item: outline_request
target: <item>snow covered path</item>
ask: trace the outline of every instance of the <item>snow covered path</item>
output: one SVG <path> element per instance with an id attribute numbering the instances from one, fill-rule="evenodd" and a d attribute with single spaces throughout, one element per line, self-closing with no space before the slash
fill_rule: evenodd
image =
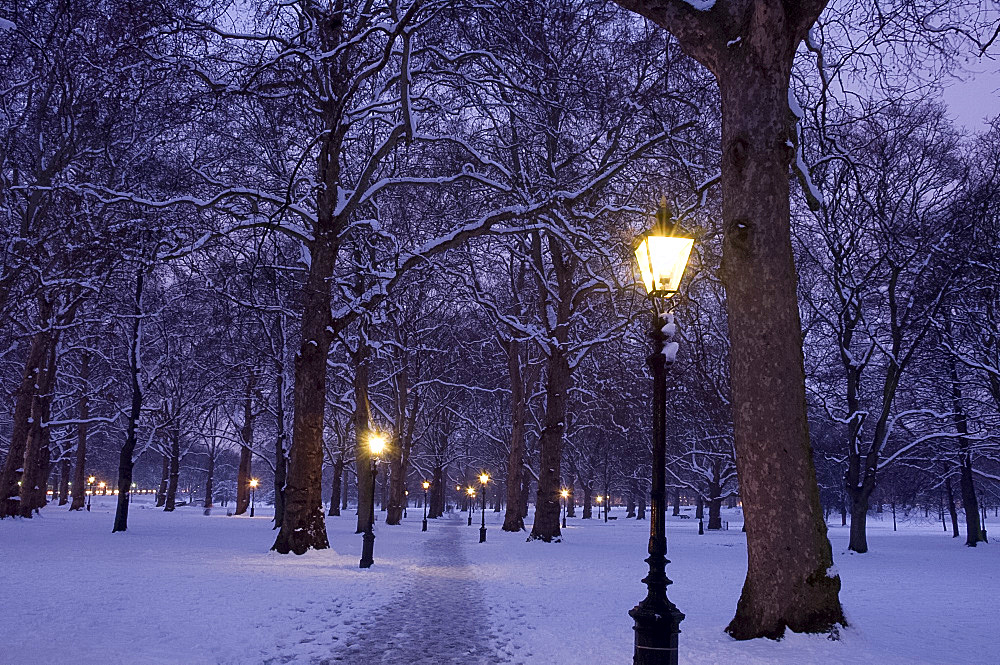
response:
<path id="1" fill-rule="evenodd" d="M 407 572 L 405 587 L 395 600 L 378 611 L 367 629 L 363 631 L 345 653 L 334 657 L 333 662 L 388 665 L 492 665 L 504 662 L 492 651 L 487 612 L 476 571 L 470 566 L 463 552 L 463 540 L 470 539 L 470 530 L 461 514 L 453 514 L 430 522 L 428 537 L 420 546 L 422 560 Z M 378 567 L 378 539 L 376 539 L 376 563 Z"/>

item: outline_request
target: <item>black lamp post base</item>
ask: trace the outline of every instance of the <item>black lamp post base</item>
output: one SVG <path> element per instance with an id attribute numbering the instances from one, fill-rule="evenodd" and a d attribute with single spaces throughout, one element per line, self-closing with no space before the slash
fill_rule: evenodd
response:
<path id="1" fill-rule="evenodd" d="M 471 526 L 472 524 L 472 519 L 471 512 L 470 510 L 468 517 L 468 521 L 467 526 Z"/>
<path id="2" fill-rule="evenodd" d="M 685 615 L 667 600 L 657 602 L 647 597 L 629 612 L 634 621 L 635 640 L 634 647 L 633 665 L 678 665 L 678 647 L 679 625 Z"/>
<path id="3" fill-rule="evenodd" d="M 362 557 L 360 561 L 360 568 L 364 569 L 372 566 L 374 562 L 373 557 L 373 548 L 375 537 L 374 532 L 368 531 L 363 534 L 363 548 Z"/>
<path id="4" fill-rule="evenodd" d="M 425 517 L 422 522 L 422 532 L 426 532 L 427 530 L 427 520 Z"/>
<path id="5" fill-rule="evenodd" d="M 481 527 L 480 532 L 480 537 L 479 542 L 482 543 L 486 542 L 486 534 L 487 530 L 485 527 Z"/>

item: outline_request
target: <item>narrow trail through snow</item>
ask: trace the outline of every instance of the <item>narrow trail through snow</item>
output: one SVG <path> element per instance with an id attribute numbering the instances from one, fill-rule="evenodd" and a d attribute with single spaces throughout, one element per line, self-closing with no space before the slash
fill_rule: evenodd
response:
<path id="1" fill-rule="evenodd" d="M 343 652 L 334 654 L 331 662 L 352 665 L 497 665 L 505 662 L 493 652 L 487 609 L 475 571 L 468 563 L 463 553 L 460 539 L 474 537 L 459 513 L 431 521 L 428 537 L 422 545 L 422 561 L 408 572 L 406 586 L 395 599 L 372 616 L 353 643 L 347 645 Z M 378 546 L 376 541 L 376 567 Z"/>

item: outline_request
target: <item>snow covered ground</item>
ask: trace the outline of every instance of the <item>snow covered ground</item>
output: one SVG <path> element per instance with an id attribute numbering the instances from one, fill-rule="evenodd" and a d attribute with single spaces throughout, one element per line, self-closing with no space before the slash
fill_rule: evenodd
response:
<path id="1" fill-rule="evenodd" d="M 354 534 L 354 513 L 327 520 L 333 549 L 297 557 L 268 553 L 273 538 L 268 515 L 229 518 L 221 508 L 208 518 L 197 508 L 184 506 L 171 515 L 154 509 L 140 497 L 132 507 L 129 533 L 111 535 L 113 497 L 96 497 L 92 513 L 72 513 L 52 505 L 34 520 L 0 521 L 0 591 L 5 612 L 0 626 L 0 664 L 119 663 L 204 665 L 273 663 L 444 664 L 516 663 L 625 665 L 631 661 L 632 632 L 627 610 L 643 597 L 644 553 L 649 523 L 622 519 L 607 522 L 571 518 L 562 544 L 525 543 L 525 534 L 504 534 L 499 528 L 503 514 L 487 512 L 488 543 L 478 544 L 478 513 L 471 528 L 463 515 L 432 522 L 428 534 L 420 533 L 420 510 L 412 509 L 402 527 L 377 526 L 374 568 L 359 570 L 361 539 Z M 943 532 L 940 524 L 903 523 L 894 534 L 890 519 L 870 521 L 870 554 L 847 553 L 847 529 L 832 525 L 830 533 L 843 583 L 842 599 L 852 625 L 837 642 L 818 636 L 791 635 L 782 641 L 734 642 L 722 632 L 735 607 L 745 571 L 745 538 L 734 510 L 730 530 L 697 536 L 697 521 L 668 518 L 670 597 L 687 616 L 681 627 L 681 663 L 726 664 L 878 663 L 882 665 L 1000 663 L 1000 552 L 996 543 L 969 550 Z"/>

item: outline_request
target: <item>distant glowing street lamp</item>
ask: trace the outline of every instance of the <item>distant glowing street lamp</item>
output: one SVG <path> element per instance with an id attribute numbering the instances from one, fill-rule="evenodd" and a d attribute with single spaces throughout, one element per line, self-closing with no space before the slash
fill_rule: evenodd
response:
<path id="1" fill-rule="evenodd" d="M 480 536 L 479 542 L 482 543 L 486 542 L 486 536 L 487 530 L 485 524 L 487 485 L 490 479 L 489 475 L 484 472 L 480 474 L 479 479 L 482 485 L 482 510 Z"/>
<path id="2" fill-rule="evenodd" d="M 423 494 L 424 492 L 423 507 L 423 514 L 422 531 L 425 532 L 427 531 L 427 492 L 430 486 L 430 482 L 425 480 L 422 482 Z"/>
<path id="3" fill-rule="evenodd" d="M 105 481 L 101 481 L 98 485 L 98 486 L 102 491 L 102 495 L 106 495 L 107 491 L 106 489 L 107 485 Z"/>
<path id="4" fill-rule="evenodd" d="M 249 483 L 251 498 L 250 517 L 254 517 L 255 501 L 255 490 L 259 484 L 259 479 L 254 478 L 249 481 Z"/>
<path id="5" fill-rule="evenodd" d="M 643 581 L 647 586 L 647 596 L 628 613 L 634 620 L 634 665 L 678 665 L 679 624 L 685 617 L 667 597 L 666 588 L 671 582 L 666 574 L 665 502 L 666 394 L 666 370 L 676 356 L 677 344 L 671 340 L 676 331 L 676 326 L 662 299 L 667 299 L 677 292 L 695 239 L 682 233 L 673 217 L 664 196 L 661 200 L 653 227 L 639 239 L 635 252 L 643 284 L 651 301 L 652 321 L 651 331 L 652 349 L 647 361 L 653 376 L 652 471 L 650 498 L 651 512 L 648 558 L 649 572 Z"/>
<path id="6" fill-rule="evenodd" d="M 87 478 L 88 485 L 87 504 L 86 508 L 88 512 L 91 510 L 91 498 L 94 492 L 94 485 L 96 478 L 92 475 Z"/>
<path id="7" fill-rule="evenodd" d="M 601 511 L 603 504 L 603 495 L 599 495 L 596 497 L 596 501 L 598 504 L 598 518 L 600 521 L 601 517 Z"/>
<path id="8" fill-rule="evenodd" d="M 563 509 L 562 528 L 565 529 L 567 525 L 566 520 L 567 510 L 567 506 L 569 495 L 569 489 L 561 489 L 560 494 L 563 500 Z"/>
<path id="9" fill-rule="evenodd" d="M 368 442 L 370 457 L 370 469 L 371 477 L 369 513 L 365 530 L 363 536 L 363 546 L 362 557 L 360 561 L 360 568 L 370 568 L 373 564 L 373 549 L 375 537 L 374 531 L 375 509 L 375 488 L 377 472 L 378 457 L 385 451 L 387 444 L 386 437 L 382 434 L 374 432 L 369 437 Z"/>
<path id="10" fill-rule="evenodd" d="M 131 482 L 131 487 L 128 498 L 128 502 L 131 503 L 132 501 L 132 494 L 136 491 L 137 485 L 135 482 Z"/>
<path id="11" fill-rule="evenodd" d="M 467 526 L 471 526 L 472 522 L 472 508 L 476 494 L 476 490 L 472 487 L 470 485 L 467 489 L 467 496 L 468 494 L 467 505 L 468 521 Z"/>

